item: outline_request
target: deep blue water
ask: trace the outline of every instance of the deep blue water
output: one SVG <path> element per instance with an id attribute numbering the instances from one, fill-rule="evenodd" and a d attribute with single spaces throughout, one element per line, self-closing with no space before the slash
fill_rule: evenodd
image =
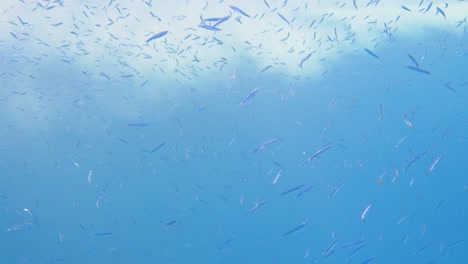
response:
<path id="1" fill-rule="evenodd" d="M 0 3 L 0 227 L 1 263 L 463 263 L 467 260 L 468 120 L 467 79 L 468 59 L 465 1 L 320 1 L 165 1 L 114 1 L 98 3 L 93 1 L 10 1 Z"/>

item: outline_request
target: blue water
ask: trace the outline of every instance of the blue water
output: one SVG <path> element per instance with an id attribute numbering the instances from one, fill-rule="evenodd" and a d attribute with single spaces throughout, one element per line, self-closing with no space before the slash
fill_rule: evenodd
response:
<path id="1" fill-rule="evenodd" d="M 0 227 L 1 263 L 465 263 L 468 258 L 467 248 L 468 132 L 467 76 L 468 58 L 465 1 L 326 1 L 177 1 L 161 3 L 154 1 L 79 1 L 10 1 L 0 3 Z"/>

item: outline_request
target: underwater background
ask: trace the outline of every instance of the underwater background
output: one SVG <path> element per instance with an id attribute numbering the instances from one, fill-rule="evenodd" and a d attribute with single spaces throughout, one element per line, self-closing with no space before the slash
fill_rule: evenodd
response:
<path id="1" fill-rule="evenodd" d="M 467 261 L 468 113 L 467 1 L 292 0 L 226 1 L 177 0 L 173 1 L 9 0 L 0 4 L 0 263 L 437 263 L 463 263 Z"/>

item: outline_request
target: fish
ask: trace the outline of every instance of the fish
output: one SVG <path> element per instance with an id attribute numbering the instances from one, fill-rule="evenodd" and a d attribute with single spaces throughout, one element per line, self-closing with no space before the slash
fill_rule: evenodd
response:
<path id="1" fill-rule="evenodd" d="M 362 240 L 354 241 L 356 242 L 351 242 L 340 247 L 340 250 L 347 248 L 356 246 L 361 244 L 365 242 L 365 241 L 361 239 Z"/>
<path id="2" fill-rule="evenodd" d="M 300 68 L 303 68 L 303 63 L 310 58 L 310 57 L 313 53 L 313 52 L 308 54 L 304 57 L 303 57 L 298 65 Z M 288 36 L 289 38 L 289 34 L 288 32 Z"/>
<path id="3" fill-rule="evenodd" d="M 463 239 L 459 239 L 461 240 L 458 240 L 448 245 L 447 244 L 447 249 L 449 249 L 456 246 L 461 243 L 465 241 Z"/>
<path id="4" fill-rule="evenodd" d="M 233 235 L 228 239 L 218 248 L 218 252 L 219 252 L 224 249 L 227 245 L 231 243 L 236 236 L 234 235 Z"/>
<path id="5" fill-rule="evenodd" d="M 439 155 L 434 161 L 431 165 L 426 173 L 426 176 L 430 174 L 435 168 L 438 163 L 443 160 L 443 156 L 441 155 Z"/>
<path id="6" fill-rule="evenodd" d="M 272 67 L 272 65 L 269 65 L 264 68 L 259 72 L 260 74 L 266 71 Z"/>
<path id="7" fill-rule="evenodd" d="M 344 180 L 342 180 L 332 191 L 329 196 L 330 199 L 333 198 L 333 197 L 339 190 L 344 183 Z"/>
<path id="8" fill-rule="evenodd" d="M 311 161 L 316 158 L 321 154 L 323 153 L 331 147 L 332 145 L 333 144 L 329 143 L 320 149 L 313 155 L 307 159 L 301 164 L 300 163 L 300 167 L 302 167 L 309 163 Z"/>
<path id="9" fill-rule="evenodd" d="M 157 146 L 148 153 L 152 154 L 156 151 L 162 148 L 166 143 L 167 142 L 163 142 Z"/>
<path id="10" fill-rule="evenodd" d="M 327 248 L 327 249 L 321 254 L 325 256 L 329 256 L 335 251 L 333 250 L 335 246 L 341 239 L 341 237 L 337 237 L 339 238 L 334 239 Z"/>
<path id="11" fill-rule="evenodd" d="M 20 39 L 12 32 L 9 33 L 16 39 Z"/>
<path id="12" fill-rule="evenodd" d="M 288 32 L 287 36 L 284 38 L 279 41 L 282 41 L 283 42 L 287 40 L 290 36 L 290 32 Z M 302 67 L 302 65 L 300 64 L 301 69 Z"/>
<path id="13" fill-rule="evenodd" d="M 373 52 L 366 48 L 363 49 L 368 53 L 368 54 L 377 59 L 380 59 L 378 55 L 377 55 Z"/>
<path id="14" fill-rule="evenodd" d="M 257 211 L 265 204 L 266 204 L 267 200 L 264 200 L 259 203 L 256 203 L 256 201 L 254 207 L 247 212 L 246 211 L 246 215 L 248 215 Z"/>
<path id="15" fill-rule="evenodd" d="M 361 262 L 361 264 L 367 264 L 373 261 L 378 257 L 375 256 L 373 256 Z"/>
<path id="16" fill-rule="evenodd" d="M 432 3 L 431 1 L 423 13 L 426 13 L 427 12 L 431 9 L 433 1 Z"/>
<path id="17" fill-rule="evenodd" d="M 163 31 L 161 32 L 160 32 L 154 35 L 146 40 L 146 43 L 148 43 L 152 41 L 162 37 L 166 35 L 169 32 L 167 31 Z"/>
<path id="18" fill-rule="evenodd" d="M 88 184 L 91 185 L 93 173 L 93 170 L 90 170 L 88 174 L 87 180 L 88 178 Z"/>
<path id="19" fill-rule="evenodd" d="M 109 232 L 104 232 L 100 233 L 93 233 L 89 236 L 94 237 L 108 237 L 113 235 L 115 233 Z"/>
<path id="20" fill-rule="evenodd" d="M 413 165 L 423 156 L 426 154 L 427 150 L 417 155 L 414 155 L 414 157 L 407 165 L 404 169 L 405 172 Z"/>
<path id="21" fill-rule="evenodd" d="M 419 73 L 423 73 L 426 74 L 431 75 L 431 72 L 428 71 L 420 68 L 418 67 L 416 67 L 409 65 L 406 67 L 411 70 Z"/>
<path id="22" fill-rule="evenodd" d="M 388 27 L 386 23 L 384 23 L 384 31 L 387 35 L 389 37 L 393 37 L 393 36 L 390 31 L 390 28 Z"/>
<path id="23" fill-rule="evenodd" d="M 146 123 L 130 123 L 128 124 L 127 125 L 127 126 L 132 127 L 145 127 L 149 125 Z"/>
<path id="24" fill-rule="evenodd" d="M 343 98 L 339 96 L 335 96 L 332 100 L 328 106 L 328 110 L 330 110 L 333 106 L 335 103 L 337 99 L 341 99 Z"/>
<path id="25" fill-rule="evenodd" d="M 31 228 L 33 224 L 31 223 L 21 223 L 23 224 L 19 224 L 11 227 L 6 230 L 9 232 L 14 231 L 27 228 Z"/>
<path id="26" fill-rule="evenodd" d="M 230 19 L 231 15 L 230 15 L 223 17 L 218 20 L 215 24 L 213 24 L 214 29 L 215 28 L 219 25 Z"/>
<path id="27" fill-rule="evenodd" d="M 408 52 L 407 55 L 412 62 L 414 63 L 416 68 L 419 68 L 419 65 L 415 58 L 410 54 Z"/>
<path id="28" fill-rule="evenodd" d="M 301 185 L 298 185 L 287 190 L 282 193 L 281 194 L 281 195 L 285 195 L 297 190 L 300 189 L 306 185 L 302 184 L 299 184 Z"/>
<path id="29" fill-rule="evenodd" d="M 94 233 L 90 234 L 90 237 L 108 237 L 113 235 L 113 232 L 102 232 L 100 233 Z"/>
<path id="30" fill-rule="evenodd" d="M 383 107 L 381 103 L 379 103 L 380 107 L 380 115 L 377 120 L 378 122 L 382 119 L 384 115 L 384 111 Z"/>
<path id="31" fill-rule="evenodd" d="M 306 189 L 304 189 L 298 193 L 296 197 L 298 198 L 302 196 L 305 193 L 309 191 L 318 184 L 314 182 L 314 183 L 311 184 L 306 187 L 304 188 Z"/>
<path id="32" fill-rule="evenodd" d="M 29 25 L 29 23 L 25 22 L 18 16 L 17 17 L 18 19 L 22 25 Z"/>
<path id="33" fill-rule="evenodd" d="M 199 25 L 200 28 L 202 28 L 213 31 L 222 31 L 222 29 L 212 26 L 203 24 Z"/>
<path id="34" fill-rule="evenodd" d="M 408 8 L 402 5 L 401 8 L 409 12 L 411 12 L 411 9 Z"/>
<path id="35" fill-rule="evenodd" d="M 250 17 L 250 16 L 239 8 L 235 6 L 231 5 L 229 5 L 230 8 L 244 16 L 248 17 L 249 19 Z"/>
<path id="36" fill-rule="evenodd" d="M 372 206 L 373 205 L 369 204 L 362 213 L 361 215 L 361 219 L 363 222 L 365 218 L 369 211 Z"/>
<path id="37" fill-rule="evenodd" d="M 254 97 L 259 90 L 259 87 L 257 87 L 253 89 L 249 94 L 240 104 L 240 106 L 244 106 L 247 103 L 253 100 Z"/>
<path id="38" fill-rule="evenodd" d="M 366 246 L 367 245 L 361 245 L 348 254 L 347 258 L 350 260 L 352 259 L 350 258 L 360 250 Z"/>
<path id="39" fill-rule="evenodd" d="M 256 148 L 252 151 L 252 153 L 256 153 L 258 151 L 266 148 L 272 144 L 280 140 L 278 139 L 280 138 L 274 137 L 276 138 L 273 138 L 262 143 Z"/>
<path id="40" fill-rule="evenodd" d="M 212 22 L 216 22 L 220 20 L 222 18 L 209 18 L 203 19 L 204 18 L 200 19 L 203 21 L 201 22 L 205 21 Z"/>
<path id="41" fill-rule="evenodd" d="M 289 25 L 290 23 L 282 14 L 278 13 L 277 13 L 280 18 Z"/>
<path id="42" fill-rule="evenodd" d="M 215 37 L 213 37 L 213 41 L 214 39 L 219 45 L 223 45 L 224 43 L 220 40 Z"/>
<path id="43" fill-rule="evenodd" d="M 444 86 L 453 92 L 457 92 L 457 90 L 456 90 L 448 84 L 444 84 Z"/>
<path id="44" fill-rule="evenodd" d="M 436 7 L 436 14 L 441 14 L 445 19 L 446 17 L 446 16 L 443 10 L 438 7 Z"/>
<path id="45" fill-rule="evenodd" d="M 415 129 L 414 126 L 406 116 L 404 113 L 403 116 L 404 120 L 408 127 L 410 127 L 413 131 L 413 133 L 415 133 Z"/>
<path id="46" fill-rule="evenodd" d="M 282 235 L 283 238 L 288 236 L 292 234 L 297 232 L 306 226 L 307 220 L 307 219 L 299 225 L 291 229 Z"/>
<path id="47" fill-rule="evenodd" d="M 181 228 L 182 224 L 180 221 L 176 220 L 171 220 L 173 221 L 170 221 L 166 223 L 163 223 L 161 220 L 160 222 L 163 228 L 165 229 L 170 226 L 177 224 L 178 224 L 179 228 L 180 226 Z"/>
<path id="48" fill-rule="evenodd" d="M 281 177 L 282 170 L 280 169 L 277 174 L 273 181 L 272 180 L 271 186 L 275 185 L 279 179 L 280 175 Z"/>
<path id="49" fill-rule="evenodd" d="M 392 183 L 394 183 L 397 178 L 398 178 L 399 174 L 398 170 L 397 170 L 392 166 L 390 166 L 392 169 L 394 173 L 394 178 L 392 179 Z"/>
<path id="50" fill-rule="evenodd" d="M 111 78 L 106 74 L 102 72 L 101 71 L 100 76 L 102 76 L 106 78 L 106 79 L 111 80 Z"/>

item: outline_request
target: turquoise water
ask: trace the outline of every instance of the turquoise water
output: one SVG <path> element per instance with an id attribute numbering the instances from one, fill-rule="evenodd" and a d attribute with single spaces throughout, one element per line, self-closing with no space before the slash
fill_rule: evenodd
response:
<path id="1" fill-rule="evenodd" d="M 0 138 L 0 263 L 462 263 L 466 260 L 468 164 L 467 99 L 468 80 L 466 73 L 468 60 L 465 1 L 255 1 L 105 1 L 10 1 L 0 3 Z"/>

